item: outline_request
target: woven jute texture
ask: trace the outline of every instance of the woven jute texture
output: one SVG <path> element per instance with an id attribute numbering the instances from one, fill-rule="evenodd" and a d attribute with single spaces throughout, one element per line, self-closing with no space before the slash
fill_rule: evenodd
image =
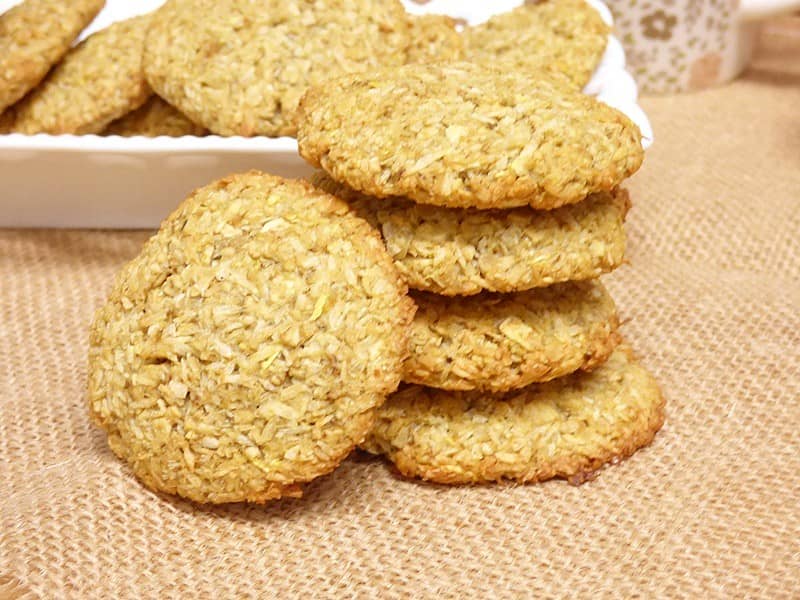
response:
<path id="1" fill-rule="evenodd" d="M 668 403 L 667 423 L 652 445 L 579 488 L 560 481 L 538 485 L 448 488 L 397 480 L 380 460 L 355 455 L 330 476 L 311 483 L 304 498 L 266 505 L 205 508 L 147 492 L 108 451 L 103 434 L 89 424 L 85 396 L 87 329 L 93 310 L 103 301 L 117 269 L 138 252 L 147 232 L 3 231 L 0 241 L 0 598 L 163 598 L 315 597 L 406 598 L 579 597 L 800 598 L 800 103 L 800 40 L 775 39 L 749 74 L 733 85 L 692 95 L 643 99 L 659 136 L 642 170 L 630 184 L 634 206 L 629 218 L 629 263 L 605 279 L 626 322 L 622 331 L 663 386 Z"/>

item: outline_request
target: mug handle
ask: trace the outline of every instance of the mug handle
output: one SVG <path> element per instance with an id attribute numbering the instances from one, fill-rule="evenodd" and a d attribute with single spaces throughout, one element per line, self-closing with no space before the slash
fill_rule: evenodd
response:
<path id="1" fill-rule="evenodd" d="M 778 14 L 789 12 L 795 9 L 800 9 L 800 0 L 740 0 L 740 16 L 741 20 L 746 21 L 756 20 Z"/>

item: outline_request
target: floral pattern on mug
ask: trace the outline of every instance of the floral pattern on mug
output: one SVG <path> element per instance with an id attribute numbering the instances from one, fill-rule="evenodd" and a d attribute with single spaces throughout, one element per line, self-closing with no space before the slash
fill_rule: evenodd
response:
<path id="1" fill-rule="evenodd" d="M 662 10 L 658 10 L 641 18 L 640 22 L 643 34 L 648 39 L 669 40 L 672 36 L 672 31 L 677 24 L 677 17 Z"/>
<path id="2" fill-rule="evenodd" d="M 691 27 L 694 27 L 700 19 L 703 13 L 703 5 L 705 0 L 688 0 L 686 5 L 685 20 L 686 24 Z"/>
<path id="3" fill-rule="evenodd" d="M 628 68 L 634 76 L 642 93 L 664 93 L 702 89 L 729 80 L 737 73 L 739 58 L 737 51 L 741 30 L 737 15 L 737 8 L 743 4 L 742 0 L 606 0 L 615 17 L 615 30 L 626 51 Z"/>

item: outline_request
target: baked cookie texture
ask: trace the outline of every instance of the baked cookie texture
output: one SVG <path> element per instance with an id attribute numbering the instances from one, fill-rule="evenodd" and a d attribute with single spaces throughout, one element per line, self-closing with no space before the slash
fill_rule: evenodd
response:
<path id="1" fill-rule="evenodd" d="M 102 134 L 107 135 L 116 135 L 125 137 L 136 136 L 154 137 L 163 136 L 175 137 L 188 136 L 204 136 L 209 132 L 203 127 L 194 123 L 187 117 L 156 95 L 152 95 L 145 104 L 110 124 Z"/>
<path id="2" fill-rule="evenodd" d="M 141 106 L 150 96 L 152 92 L 143 75 L 141 61 L 145 33 L 151 18 L 149 14 L 116 23 L 92 35 L 70 51 L 37 88 L 10 109 L 14 113 L 13 130 L 25 134 L 47 133 L 52 134 L 90 134 L 102 132 L 110 122 Z"/>
<path id="3" fill-rule="evenodd" d="M 594 194 L 579 203 L 545 211 L 525 207 L 503 210 L 456 209 L 417 204 L 402 198 L 380 199 L 364 195 L 336 182 L 319 170 L 312 175 L 312 182 L 318 187 L 348 202 L 354 211 L 380 231 L 390 254 L 409 287 L 448 296 L 469 296 L 485 291 L 500 292 L 520 291 L 561 282 L 591 279 L 617 268 L 623 262 L 626 243 L 624 223 L 630 204 L 628 192 L 622 189 Z"/>
<path id="4" fill-rule="evenodd" d="M 375 197 L 403 196 L 420 203 L 451 207 L 508 208 L 528 205 L 541 210 L 579 202 L 592 193 L 609 192 L 638 169 L 644 157 L 638 127 L 619 111 L 574 90 L 566 79 L 553 73 L 541 74 L 494 71 L 488 67 L 461 62 L 408 65 L 395 69 L 346 76 L 309 90 L 300 103 L 298 141 L 300 154 L 312 165 L 324 169 L 333 179 Z"/>
<path id="5" fill-rule="evenodd" d="M 421 63 L 458 60 L 464 57 L 464 44 L 463 37 L 456 28 L 456 20 L 446 15 L 428 14 L 411 17 L 410 32 L 410 44 L 407 49 L 407 63 Z"/>
<path id="6" fill-rule="evenodd" d="M 266 0 L 259 2 L 244 0 L 170 0 L 159 12 L 148 35 L 144 55 L 146 77 L 158 94 L 193 120 L 219 135 L 272 136 L 292 135 L 296 132 L 295 115 L 298 102 L 307 87 L 346 73 L 364 71 L 383 66 L 398 66 L 404 63 L 409 42 L 409 20 L 399 0 Z"/>
<path id="7" fill-rule="evenodd" d="M 303 183 L 252 172 L 223 179 L 193 193 L 118 276 L 106 305 L 98 310 L 91 328 L 89 359 L 89 399 L 92 418 L 107 431 L 110 448 L 131 466 L 140 481 L 154 490 L 176 494 L 198 502 L 257 502 L 300 494 L 300 484 L 332 470 L 369 432 L 377 408 L 398 385 L 407 348 L 407 332 L 414 308 L 377 234 L 362 220 L 352 215 L 344 203 Z"/>
<path id="8" fill-rule="evenodd" d="M 84 28 L 88 26 L 104 6 L 104 0 L 27 0 L 0 15 L 0 114 L 7 107 L 16 102 L 42 81 L 49 71 L 67 52 L 73 42 Z"/>
<path id="9" fill-rule="evenodd" d="M 535 72 L 541 69 L 554 69 L 566 75 L 577 89 L 582 89 L 588 82 L 602 59 L 611 29 L 603 20 L 597 10 L 583 0 L 548 0 L 538 3 L 527 3 L 509 12 L 499 14 L 479 25 L 466 28 L 463 33 L 466 60 L 493 65 L 503 64 L 505 68 L 520 74 Z"/>
<path id="10" fill-rule="evenodd" d="M 362 447 L 372 453 L 386 455 L 402 475 L 445 484 L 478 483 L 511 480 L 523 483 L 563 477 L 576 484 L 590 479 L 601 466 L 624 459 L 651 441 L 664 422 L 664 400 L 654 378 L 637 363 L 628 347 L 622 344 L 603 365 L 591 372 L 582 372 L 563 378 L 498 395 L 481 392 L 451 392 L 410 385 L 390 397 L 379 410 L 376 425 Z"/>
<path id="11" fill-rule="evenodd" d="M 605 361 L 619 342 L 618 330 L 619 322 L 615 305 L 603 285 L 596 281 L 558 284 L 549 287 L 511 294 L 486 294 L 465 298 L 416 293 L 412 296 L 418 307 L 411 329 L 409 357 L 404 365 L 403 381 L 449 390 L 487 390 L 495 392 L 514 389 L 564 376 L 579 369 L 590 370 Z"/>
<path id="12" fill-rule="evenodd" d="M 0 134 L 12 133 L 12 129 L 14 118 L 13 110 L 7 110 L 0 113 Z"/>

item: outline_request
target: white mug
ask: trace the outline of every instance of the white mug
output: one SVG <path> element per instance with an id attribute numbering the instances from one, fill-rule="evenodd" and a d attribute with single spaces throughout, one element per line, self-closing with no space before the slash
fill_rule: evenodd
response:
<path id="1" fill-rule="evenodd" d="M 749 63 L 756 40 L 759 19 L 800 8 L 800 0 L 673 0 L 669 2 L 642 0 L 606 0 L 615 18 L 615 30 L 626 51 L 628 66 L 642 91 L 649 93 L 667 93 L 698 90 L 730 81 L 740 74 Z"/>

